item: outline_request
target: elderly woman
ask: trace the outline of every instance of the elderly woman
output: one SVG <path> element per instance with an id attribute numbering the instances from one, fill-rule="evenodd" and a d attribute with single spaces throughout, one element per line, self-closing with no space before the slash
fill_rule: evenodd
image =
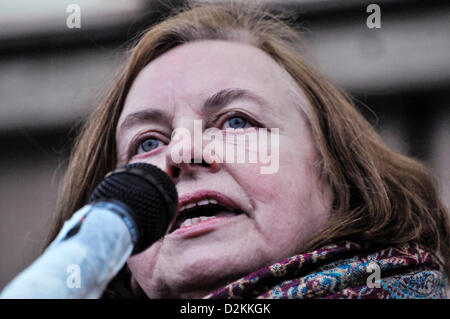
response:
<path id="1" fill-rule="evenodd" d="M 280 19 L 263 10 L 221 6 L 205 5 L 185 10 L 150 28 L 130 51 L 128 59 L 104 102 L 90 118 L 76 143 L 68 169 L 59 205 L 60 211 L 54 234 L 59 230 L 63 222 L 87 202 L 91 193 L 107 172 L 130 163 L 143 162 L 154 164 L 165 171 L 174 180 L 179 196 L 179 216 L 163 238 L 139 254 L 132 257 L 107 288 L 105 298 L 405 298 L 444 298 L 450 263 L 450 234 L 447 215 L 428 170 L 418 162 L 390 150 L 342 92 L 306 63 L 299 47 L 300 39 L 297 33 Z M 193 143 L 176 137 L 179 129 L 192 133 L 214 130 L 226 145 L 243 146 L 234 138 L 246 133 L 270 140 L 268 151 L 277 165 L 267 173 L 261 173 L 266 164 L 261 162 L 224 160 L 225 154 L 202 152 L 208 143 Z M 175 149 L 181 143 L 190 150 L 191 162 L 174 160 Z M 205 203 L 222 205 L 220 210 L 211 206 L 200 207 Z M 250 155 L 253 145 L 246 144 L 243 149 Z"/>

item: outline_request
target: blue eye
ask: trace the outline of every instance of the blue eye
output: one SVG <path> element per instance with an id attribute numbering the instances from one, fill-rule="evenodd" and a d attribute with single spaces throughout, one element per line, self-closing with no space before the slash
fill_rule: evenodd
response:
<path id="1" fill-rule="evenodd" d="M 139 146 L 138 152 L 138 154 L 141 149 L 144 152 L 149 152 L 155 149 L 160 145 L 160 141 L 158 139 L 152 138 L 147 138 L 141 142 Z"/>
<path id="2" fill-rule="evenodd" d="M 236 129 L 240 128 L 244 128 L 248 123 L 248 122 L 245 118 L 236 116 L 237 117 L 231 117 L 231 118 L 227 120 L 229 127 Z"/>

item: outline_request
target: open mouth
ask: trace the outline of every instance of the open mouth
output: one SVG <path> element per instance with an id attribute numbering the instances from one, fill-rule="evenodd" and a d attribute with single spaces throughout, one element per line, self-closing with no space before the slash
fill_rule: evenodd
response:
<path id="1" fill-rule="evenodd" d="M 198 197 L 194 196 L 188 199 L 180 201 L 180 205 L 178 215 L 169 232 L 172 232 L 180 228 L 186 227 L 218 217 L 230 217 L 242 214 L 243 212 L 228 200 L 224 200 L 218 196 L 210 197 L 204 196 Z"/>

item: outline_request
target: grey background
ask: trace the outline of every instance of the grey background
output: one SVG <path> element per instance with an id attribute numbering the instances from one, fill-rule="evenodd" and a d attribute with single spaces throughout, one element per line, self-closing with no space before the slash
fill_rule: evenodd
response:
<path id="1" fill-rule="evenodd" d="M 137 33 L 162 18 L 169 9 L 183 1 L 154 1 L 132 0 L 124 1 L 90 0 L 75 1 L 53 0 L 33 1 L 18 0 L 0 3 L 0 256 L 0 289 L 38 256 L 51 221 L 60 181 L 77 128 L 82 119 L 99 100 L 107 87 L 121 60 L 123 50 Z M 398 151 L 425 162 L 432 168 L 440 183 L 440 191 L 448 206 L 450 202 L 450 92 L 450 5 L 443 1 L 377 1 L 381 8 L 381 29 L 369 29 L 366 25 L 368 1 L 335 0 L 271 1 L 273 8 L 283 7 L 299 14 L 298 23 L 303 29 L 305 38 L 319 69 L 352 94 L 361 110 L 374 125 L 389 145 Z M 67 29 L 67 5 L 71 3 L 79 4 L 81 9 L 81 29 Z"/>

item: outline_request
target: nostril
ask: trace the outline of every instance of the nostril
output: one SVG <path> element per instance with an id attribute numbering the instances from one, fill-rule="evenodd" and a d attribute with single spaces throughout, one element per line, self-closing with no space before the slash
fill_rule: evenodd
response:
<path id="1" fill-rule="evenodd" d="M 191 163 L 189 164 L 193 165 L 197 165 L 197 164 L 201 166 L 209 168 L 211 165 L 202 159 L 201 162 L 198 160 L 197 159 L 197 163 L 195 159 L 191 159 Z"/>
<path id="2" fill-rule="evenodd" d="M 181 169 L 179 167 L 173 166 L 168 170 L 170 170 L 169 172 L 169 176 L 175 179 L 179 177 L 180 175 Z"/>

